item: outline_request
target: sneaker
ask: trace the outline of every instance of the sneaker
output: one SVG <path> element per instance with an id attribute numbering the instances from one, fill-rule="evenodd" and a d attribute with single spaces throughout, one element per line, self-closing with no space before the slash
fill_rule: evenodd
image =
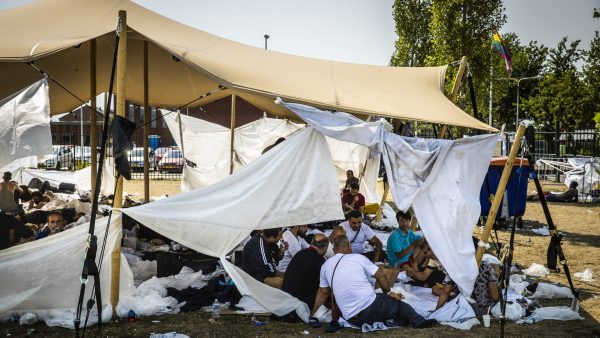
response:
<path id="1" fill-rule="evenodd" d="M 424 320 L 420 322 L 417 324 L 413 325 L 414 328 L 428 328 L 433 326 L 438 323 L 437 322 L 435 319 L 424 319 Z"/>

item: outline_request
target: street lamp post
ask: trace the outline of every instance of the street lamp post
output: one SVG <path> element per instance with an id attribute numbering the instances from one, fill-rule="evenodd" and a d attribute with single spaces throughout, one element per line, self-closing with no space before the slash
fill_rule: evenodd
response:
<path id="1" fill-rule="evenodd" d="M 521 78 L 517 80 L 517 105 L 516 120 L 516 124 L 515 124 L 518 128 L 519 122 L 519 113 L 520 93 L 520 82 L 524 80 L 538 80 L 544 78 L 541 76 L 536 76 L 534 77 L 527 77 Z"/>
<path id="2" fill-rule="evenodd" d="M 265 43 L 265 47 L 264 47 L 266 51 L 268 48 L 267 49 L 268 45 L 268 39 L 271 37 L 267 34 L 264 35 Z"/>

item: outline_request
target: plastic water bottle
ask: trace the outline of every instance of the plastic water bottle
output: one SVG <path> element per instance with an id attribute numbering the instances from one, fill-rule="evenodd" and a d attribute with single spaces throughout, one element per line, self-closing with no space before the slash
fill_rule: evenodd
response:
<path id="1" fill-rule="evenodd" d="M 212 318 L 218 318 L 220 317 L 220 313 L 221 305 L 218 300 L 219 299 L 215 299 L 215 300 L 212 305 Z"/>

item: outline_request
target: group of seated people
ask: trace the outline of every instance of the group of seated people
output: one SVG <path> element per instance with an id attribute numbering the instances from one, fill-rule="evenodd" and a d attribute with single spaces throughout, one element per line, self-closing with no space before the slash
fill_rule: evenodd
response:
<path id="1" fill-rule="evenodd" d="M 55 196 L 48 182 L 38 182 L 37 188 L 29 188 L 33 184 L 19 186 L 17 182 L 13 181 L 11 172 L 4 172 L 3 180 L 0 184 L 0 250 L 25 242 L 41 239 L 86 222 L 89 220 L 85 213 L 79 212 L 72 208 L 60 208 L 45 210 L 44 206 L 54 200 Z"/>
<path id="2" fill-rule="evenodd" d="M 340 316 L 353 325 L 360 326 L 364 323 L 385 322 L 391 320 L 396 325 L 411 325 L 415 327 L 427 327 L 434 324 L 436 320 L 426 320 L 407 304 L 402 302 L 402 295 L 390 291 L 397 279 L 398 274 L 403 271 L 412 279 L 411 284 L 432 289 L 432 293 L 438 297 L 437 310 L 460 292 L 450 279 L 425 239 L 410 228 L 412 216 L 409 212 L 399 211 L 396 216 L 400 226 L 388 237 L 386 253 L 382 252 L 382 243 L 371 228 L 362 222 L 363 218 L 359 211 L 354 210 L 348 214 L 348 220 L 334 227 L 329 237 L 317 230 L 312 230 L 310 245 L 304 238 L 308 231 L 307 225 L 294 226 L 283 231 L 279 228 L 263 230 L 248 241 L 242 251 L 242 269 L 257 280 L 273 287 L 279 288 L 307 304 L 313 316 L 322 304 L 331 309 L 334 320 Z M 472 305 L 477 316 L 483 314 L 499 299 L 498 271 L 483 262 L 471 298 L 476 301 Z M 373 263 L 383 261 L 386 254 L 388 264 L 378 266 Z M 373 247 L 373 251 L 365 252 L 365 242 Z M 384 293 L 375 293 L 375 288 L 380 288 Z M 334 301 L 332 306 L 331 298 L 332 293 Z M 310 318 L 313 325 L 316 319 Z"/>

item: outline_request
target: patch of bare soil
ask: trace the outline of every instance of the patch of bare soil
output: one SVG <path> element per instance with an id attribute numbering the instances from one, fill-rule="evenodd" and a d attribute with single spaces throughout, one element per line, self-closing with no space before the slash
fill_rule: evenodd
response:
<path id="1" fill-rule="evenodd" d="M 585 282 L 574 279 L 575 287 L 581 291 L 581 314 L 586 319 L 579 321 L 544 321 L 531 325 L 517 325 L 509 322 L 506 327 L 507 337 L 600 337 L 600 246 L 600 204 L 564 204 L 552 203 L 549 208 L 554 221 L 560 231 L 564 234 L 563 247 L 572 274 L 590 268 L 594 271 L 595 277 L 593 282 Z M 259 316 L 259 320 L 270 321 L 266 326 L 257 327 L 251 322 L 250 316 L 224 315 L 213 323 L 209 321 L 210 315 L 199 311 L 190 313 L 143 318 L 132 323 L 122 320 L 107 324 L 100 333 L 94 326 L 86 334 L 90 337 L 148 337 L 152 333 L 163 333 L 175 331 L 194 337 L 269 337 L 326 336 L 325 328 L 313 329 L 304 324 L 293 324 L 277 322 Z M 478 326 L 469 331 L 461 331 L 448 327 L 439 325 L 433 328 L 418 330 L 403 328 L 380 332 L 370 333 L 369 336 L 392 337 L 404 336 L 417 337 L 499 337 L 500 324 L 493 320 L 492 327 L 488 329 Z M 546 264 L 546 251 L 550 240 L 550 236 L 541 236 L 526 230 L 518 230 L 516 234 L 514 262 L 526 267 L 533 263 Z M 22 327 L 16 323 L 2 323 L 0 327 L 0 336 L 21 337 L 65 337 L 74 336 L 74 331 L 60 328 L 51 328 L 42 323 Z M 528 202 L 524 220 L 525 226 L 540 227 L 546 224 L 541 205 L 537 202 Z M 151 182 L 152 194 L 158 195 L 168 191 L 178 191 L 179 181 Z M 548 277 L 540 280 L 568 285 L 564 273 L 551 273 Z M 335 337 L 364 336 L 358 330 L 345 329 L 337 333 L 326 335 Z M 543 306 L 570 305 L 570 300 L 542 301 Z M 546 183 L 543 189 L 554 190 L 564 190 L 564 185 Z M 507 243 L 510 233 L 501 229 L 498 233 L 501 242 Z M 126 191 L 133 192 L 128 187 L 134 187 L 126 184 Z M 28 329 L 36 330 L 27 336 Z M 475 228 L 475 234 L 479 237 L 479 229 Z M 301 334 L 306 330 L 308 335 Z M 165 186 L 157 186 L 162 182 Z M 152 323 L 157 319 L 160 323 Z M 77 291 L 73 290 L 74 297 Z"/>

